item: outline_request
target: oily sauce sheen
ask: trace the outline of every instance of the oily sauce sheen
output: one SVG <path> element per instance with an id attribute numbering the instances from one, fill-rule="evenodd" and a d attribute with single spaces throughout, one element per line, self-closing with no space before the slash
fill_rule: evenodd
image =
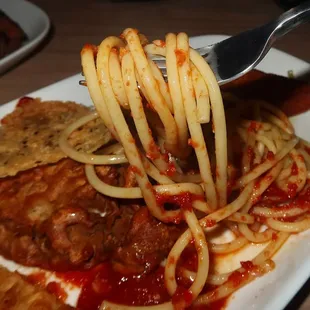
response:
<path id="1" fill-rule="evenodd" d="M 57 273 L 57 276 L 61 278 L 66 282 L 78 285 L 82 287 L 82 291 L 77 304 L 77 309 L 82 310 L 94 310 L 98 309 L 103 301 L 106 300 L 116 303 L 134 306 L 144 306 L 161 304 L 171 299 L 165 287 L 164 280 L 164 268 L 160 267 L 154 272 L 146 275 L 136 276 L 125 276 L 113 270 L 111 263 L 104 263 L 87 272 L 77 272 Z M 227 298 L 207 306 L 203 306 L 195 307 L 195 309 L 208 310 L 218 310 L 223 309 L 226 304 Z M 182 298 L 181 293 L 188 294 L 188 291 L 184 288 L 180 287 L 174 299 Z"/>

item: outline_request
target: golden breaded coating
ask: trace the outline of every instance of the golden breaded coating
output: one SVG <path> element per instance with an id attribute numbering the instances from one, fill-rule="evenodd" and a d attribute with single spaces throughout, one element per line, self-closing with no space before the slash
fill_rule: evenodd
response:
<path id="1" fill-rule="evenodd" d="M 0 133 L 0 177 L 13 176 L 22 171 L 41 165 L 57 162 L 66 156 L 59 147 L 59 138 L 63 130 L 72 123 L 83 116 L 87 115 L 91 112 L 90 108 L 84 106 L 73 102 L 49 101 L 24 97 L 18 103 L 14 111 L 3 118 L 1 122 Z M 87 152 L 93 152 L 106 143 L 112 138 L 110 134 L 99 118 L 90 122 L 80 129 L 73 133 L 69 139 L 69 142 L 80 150 Z"/>
<path id="2" fill-rule="evenodd" d="M 21 277 L 18 273 L 14 273 L 9 271 L 4 268 L 0 267 L 0 309 L 13 310 L 58 310 L 68 310 L 73 308 L 64 304 L 60 301 L 54 296 L 50 294 L 46 291 L 40 288 L 29 283 Z"/>

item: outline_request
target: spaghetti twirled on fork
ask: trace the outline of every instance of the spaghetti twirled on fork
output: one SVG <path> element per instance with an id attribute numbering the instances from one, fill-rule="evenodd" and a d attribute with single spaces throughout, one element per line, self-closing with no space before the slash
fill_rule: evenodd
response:
<path id="1" fill-rule="evenodd" d="M 273 269 L 274 264 L 270 259 L 292 233 L 303 231 L 310 227 L 310 220 L 306 210 L 300 202 L 308 193 L 308 170 L 310 159 L 306 143 L 296 137 L 292 126 L 285 114 L 273 106 L 259 101 L 252 102 L 246 106 L 243 101 L 228 93 L 222 94 L 213 73 L 204 59 L 190 47 L 187 34 L 167 34 L 165 42 L 157 40 L 147 45 L 145 37 L 133 29 L 126 29 L 120 37 L 107 37 L 99 46 L 85 45 L 81 53 L 82 65 L 88 89 L 97 112 L 81 119 L 67 128 L 63 134 L 60 143 L 62 149 L 69 157 L 86 164 L 85 170 L 89 182 L 98 191 L 109 197 L 131 199 L 143 198 L 151 214 L 161 222 L 178 224 L 184 221 L 188 227 L 175 243 L 166 260 L 165 269 L 165 285 L 173 301 L 147 308 L 172 309 L 207 304 L 226 296 L 257 277 Z M 97 117 L 101 118 L 115 139 L 115 144 L 107 146 L 103 151 L 103 155 L 90 155 L 81 153 L 72 148 L 67 141 L 70 134 L 84 124 Z M 224 274 L 215 274 L 209 271 L 209 253 L 228 253 L 238 250 L 250 243 L 268 243 L 265 249 L 250 262 L 242 263 L 240 268 Z M 135 176 L 137 186 L 129 188 L 112 186 L 101 181 L 96 174 L 94 165 L 121 165 L 128 162 Z M 208 229 L 216 225 L 223 225 L 234 233 L 236 239 L 224 244 L 208 242 Z M 194 243 L 197 255 L 197 270 L 190 270 L 177 265 L 184 249 Z M 160 71 L 148 55 L 159 55 L 165 57 L 167 69 L 167 82 Z M 178 294 L 180 287 L 177 278 L 177 268 L 191 283 L 185 288 L 186 294 Z M 121 309 L 130 308 L 105 301 L 101 309 Z M 233 284 L 232 275 L 237 273 L 241 276 L 238 285 Z M 204 292 L 206 282 L 216 287 L 212 291 Z M 227 111 L 224 110 L 222 95 L 227 103 Z M 166 206 L 174 200 L 173 208 Z M 232 118 L 230 107 L 234 107 Z"/>

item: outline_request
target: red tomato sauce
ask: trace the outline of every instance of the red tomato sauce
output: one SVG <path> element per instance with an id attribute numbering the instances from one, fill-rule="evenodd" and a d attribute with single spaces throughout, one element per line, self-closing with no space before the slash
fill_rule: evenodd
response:
<path id="1" fill-rule="evenodd" d="M 60 283 L 54 281 L 50 282 L 46 285 L 46 280 L 47 280 L 46 276 L 44 272 L 36 272 L 38 273 L 31 274 L 26 277 L 26 280 L 32 284 L 38 285 L 39 286 L 55 296 L 60 300 L 64 302 L 65 302 L 68 296 L 66 292 L 63 288 Z"/>
<path id="2" fill-rule="evenodd" d="M 296 185 L 298 184 L 292 183 L 289 182 L 287 186 L 288 188 L 288 198 L 292 198 L 296 196 L 298 186 Z"/>
<path id="3" fill-rule="evenodd" d="M 78 302 L 77 309 L 84 310 L 90 310 L 99 309 L 99 307 L 104 300 L 108 300 L 116 303 L 136 306 L 143 305 L 155 305 L 170 300 L 170 296 L 166 290 L 164 283 L 163 272 L 163 267 L 160 267 L 157 271 L 147 275 L 135 276 L 126 276 L 116 271 L 114 271 L 110 263 L 104 263 L 87 272 L 78 272 L 58 273 L 57 275 L 67 282 L 77 284 L 83 287 Z"/>
<path id="4" fill-rule="evenodd" d="M 286 193 L 280 189 L 273 183 L 268 188 L 264 193 L 262 197 L 263 201 L 268 201 L 270 200 L 278 202 L 284 202 L 288 200 L 288 197 Z"/>
<path id="5" fill-rule="evenodd" d="M 194 148 L 198 148 L 199 146 L 199 142 L 198 144 L 195 140 L 191 139 L 188 139 L 188 145 L 192 146 Z"/>
<path id="6" fill-rule="evenodd" d="M 186 287 L 179 286 L 176 294 L 171 298 L 166 289 L 164 281 L 164 268 L 160 267 L 154 272 L 146 275 L 136 276 L 126 276 L 113 270 L 111 263 L 104 263 L 87 272 L 78 272 L 57 273 L 58 277 L 69 283 L 75 284 L 82 287 L 81 294 L 78 301 L 77 309 L 82 310 L 97 310 L 104 300 L 120 304 L 135 306 L 157 305 L 171 300 L 177 304 L 184 298 L 186 304 L 191 304 L 191 294 Z M 189 309 L 214 310 L 220 310 L 226 305 L 227 299 L 224 299 L 207 306 L 191 307 Z"/>
<path id="7" fill-rule="evenodd" d="M 287 193 L 278 188 L 274 183 L 267 189 L 263 195 L 261 200 L 267 204 L 271 208 L 276 204 L 281 204 L 275 207 L 279 211 L 286 211 L 293 208 L 297 208 L 306 210 L 306 212 L 310 212 L 310 188 L 307 188 L 307 190 L 301 193 L 297 193 L 297 185 L 294 183 L 288 183 L 287 185 L 288 189 Z M 292 217 L 285 216 L 282 218 L 278 218 L 278 220 L 286 222 L 293 222 L 299 219 L 299 215 L 295 216 L 290 216 Z M 256 221 L 264 223 L 265 218 L 261 216 L 255 216 Z"/>
<path id="8" fill-rule="evenodd" d="M 35 284 L 40 286 L 41 287 L 45 287 L 46 281 L 46 276 L 44 272 L 36 272 L 38 273 L 31 274 L 26 277 L 27 281 L 31 283 L 31 284 Z"/>
<path id="9" fill-rule="evenodd" d="M 193 202 L 196 200 L 203 200 L 204 198 L 203 196 L 199 195 L 195 195 L 188 192 L 181 192 L 180 194 L 176 195 L 162 194 L 156 193 L 156 200 L 159 205 L 163 208 L 165 207 L 165 204 L 170 204 L 178 208 L 180 208 L 184 210 L 192 210 Z"/>
<path id="10" fill-rule="evenodd" d="M 66 292 L 62 287 L 60 283 L 55 282 L 51 282 L 46 286 L 46 290 L 50 293 L 57 297 L 60 300 L 64 302 L 65 302 L 68 296 Z"/>
<path id="11" fill-rule="evenodd" d="M 291 169 L 291 175 L 298 175 L 298 168 L 296 162 L 294 162 Z"/>
<path id="12" fill-rule="evenodd" d="M 253 148 L 249 146 L 247 149 L 247 156 L 250 163 L 252 165 L 254 160 L 255 154 Z"/>
<path id="13" fill-rule="evenodd" d="M 181 286 L 179 286 L 176 291 L 171 300 L 172 300 L 172 304 L 173 304 L 175 309 L 184 309 L 184 307 L 188 307 L 193 301 L 193 299 L 192 292 L 189 290 Z"/>
<path id="14" fill-rule="evenodd" d="M 25 97 L 20 98 L 17 104 L 17 107 L 22 107 L 28 103 L 33 101 L 34 99 L 30 97 L 25 96 Z"/>
<path id="15" fill-rule="evenodd" d="M 176 172 L 176 168 L 174 163 L 170 161 L 168 164 L 168 169 L 166 171 L 166 175 L 170 176 L 170 177 L 174 176 L 174 175 Z"/>
<path id="16" fill-rule="evenodd" d="M 154 160 L 158 158 L 159 158 L 160 149 L 159 148 L 155 143 L 153 140 L 149 143 L 148 148 L 148 150 L 146 154 L 146 157 L 150 159 L 150 160 Z M 150 133 L 152 134 L 151 131 Z"/>
<path id="17" fill-rule="evenodd" d="M 186 54 L 184 50 L 180 49 L 176 49 L 175 52 L 175 53 L 177 60 L 177 64 L 178 66 L 182 66 L 186 60 Z"/>
<path id="18" fill-rule="evenodd" d="M 248 132 L 257 132 L 262 126 L 262 125 L 254 121 L 251 121 L 249 126 L 248 128 Z"/>
<path id="19" fill-rule="evenodd" d="M 273 152 L 272 151 L 268 151 L 267 155 L 267 159 L 271 161 L 272 160 L 274 160 L 275 156 Z"/>
<path id="20" fill-rule="evenodd" d="M 131 165 L 129 168 L 131 171 L 140 176 L 142 176 L 142 172 L 141 171 L 137 166 Z"/>
<path id="21" fill-rule="evenodd" d="M 185 268 L 191 271 L 197 271 L 198 265 L 198 258 L 196 250 L 194 246 L 195 245 L 191 245 L 184 249 L 184 250 L 181 255 L 180 260 L 180 265 Z"/>

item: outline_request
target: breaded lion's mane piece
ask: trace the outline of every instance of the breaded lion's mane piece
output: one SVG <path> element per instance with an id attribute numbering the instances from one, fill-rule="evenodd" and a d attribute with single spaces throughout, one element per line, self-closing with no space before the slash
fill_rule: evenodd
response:
<path id="1" fill-rule="evenodd" d="M 57 162 L 66 156 L 61 150 L 58 142 L 62 131 L 75 121 L 81 117 L 89 114 L 91 111 L 88 107 L 72 102 L 50 101 L 42 101 L 39 99 L 24 97 L 18 103 L 14 111 L 2 119 L 0 130 L 0 177 L 13 176 L 22 171 L 41 165 Z M 106 143 L 112 138 L 100 119 L 96 119 L 72 134 L 68 141 L 79 150 L 86 152 L 93 152 Z"/>
<path id="2" fill-rule="evenodd" d="M 56 297 L 43 290 L 36 286 L 32 285 L 23 279 L 19 274 L 11 272 L 5 269 L 0 267 L 0 309 L 28 310 L 33 309 L 67 310 L 68 310 L 73 308 L 61 303 Z"/>

